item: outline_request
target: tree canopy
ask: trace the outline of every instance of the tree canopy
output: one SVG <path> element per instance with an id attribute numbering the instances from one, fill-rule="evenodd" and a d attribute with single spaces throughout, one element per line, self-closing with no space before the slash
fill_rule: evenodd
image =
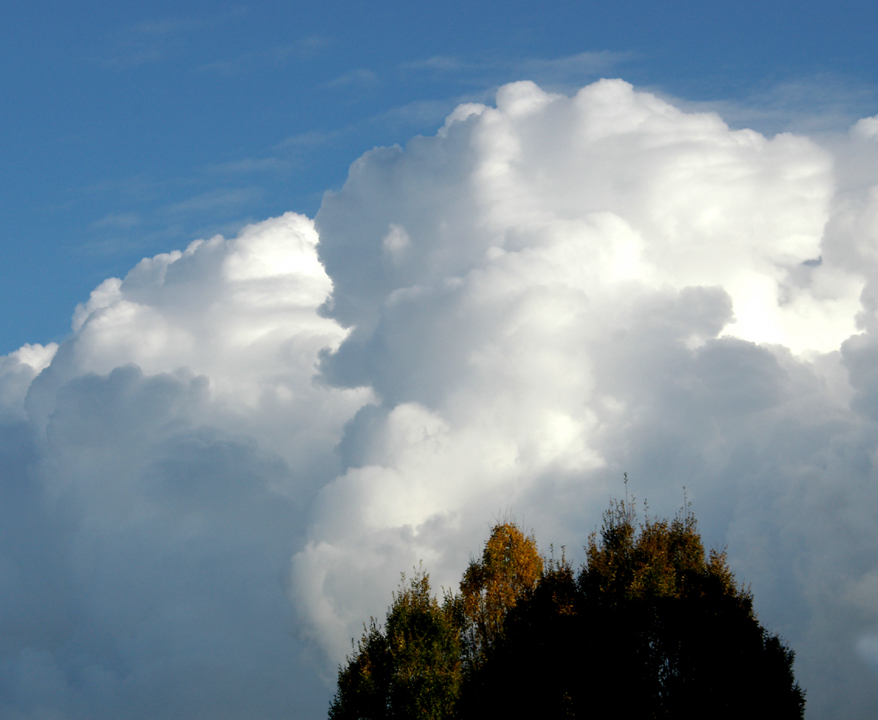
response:
<path id="1" fill-rule="evenodd" d="M 368 720 L 418 718 L 432 720 L 453 717 L 460 690 L 462 665 L 459 623 L 454 620 L 454 603 L 450 597 L 441 605 L 431 593 L 428 574 L 419 568 L 406 587 L 404 574 L 400 590 L 395 594 L 383 629 L 372 618 L 347 665 L 340 669 L 337 692 L 330 709 L 329 717 L 338 720 Z"/>
<path id="2" fill-rule="evenodd" d="M 687 505 L 671 520 L 647 517 L 639 522 L 632 503 L 612 500 L 599 531 L 589 536 L 585 562 L 577 573 L 563 555 L 560 560 L 540 556 L 535 540 L 509 521 L 494 526 L 480 558 L 471 562 L 461 581 L 459 594 L 446 593 L 441 605 L 431 594 L 428 575 L 421 571 L 395 594 L 383 628 L 373 618 L 348 663 L 340 668 L 338 689 L 329 718 L 472 718 L 532 715 L 544 717 L 731 718 L 757 713 L 779 719 L 804 717 L 804 693 L 793 677 L 794 652 L 758 622 L 749 589 L 737 583 L 722 551 L 705 553 L 695 518 Z"/>
<path id="3" fill-rule="evenodd" d="M 458 602 L 462 609 L 463 621 L 460 626 L 468 669 L 473 670 L 482 664 L 491 648 L 502 638 L 505 617 L 521 598 L 533 590 L 541 578 L 544 566 L 534 536 L 526 536 L 513 522 L 504 522 L 494 526 L 486 543 L 480 560 L 471 561 L 460 583 L 460 595 Z"/>

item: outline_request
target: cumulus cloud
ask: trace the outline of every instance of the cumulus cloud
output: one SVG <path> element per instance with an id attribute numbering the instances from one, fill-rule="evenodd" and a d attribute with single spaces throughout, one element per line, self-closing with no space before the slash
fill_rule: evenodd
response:
<path id="1" fill-rule="evenodd" d="M 295 597 L 335 658 L 363 617 L 379 612 L 395 572 L 423 557 L 439 582 L 451 586 L 493 516 L 516 511 L 545 539 L 581 546 L 625 470 L 635 479 L 638 492 L 672 513 L 686 485 L 711 543 L 729 546 L 742 577 L 753 583 L 763 618 L 793 641 L 816 713 L 838 706 L 875 707 L 862 649 L 875 620 L 868 600 L 854 607 L 837 592 L 843 586 L 858 597 L 858 577 L 876 564 L 869 523 L 852 515 L 874 513 L 871 422 L 873 343 L 868 332 L 873 219 L 870 177 L 839 179 L 857 168 L 851 143 L 871 142 L 861 124 L 834 149 L 788 133 L 768 138 L 749 130 L 732 131 L 715 113 L 686 113 L 621 81 L 601 81 L 570 97 L 546 93 L 530 82 L 501 87 L 495 107 L 461 107 L 435 137 L 415 138 L 404 148 L 378 148 L 354 163 L 344 189 L 326 197 L 316 220 L 321 237 L 319 255 L 335 284 L 326 312 L 352 331 L 320 369 L 334 386 L 372 388 L 381 401 L 359 412 L 340 444 L 348 470 L 320 492 L 307 547 L 293 558 Z M 819 670 L 830 655 L 842 670 L 831 686 Z"/>
<path id="2" fill-rule="evenodd" d="M 314 221 L 292 213 L 140 262 L 124 279 L 108 278 L 73 312 L 73 335 L 59 347 L 30 345 L 0 360 L 0 453 L 4 457 L 0 512 L 0 714 L 11 717 L 316 717 L 324 715 L 336 665 L 369 615 L 381 615 L 400 572 L 423 560 L 437 585 L 452 587 L 494 518 L 512 512 L 545 542 L 581 547 L 626 472 L 654 512 L 673 513 L 687 488 L 708 545 L 728 546 L 733 568 L 754 590 L 761 619 L 791 642 L 813 716 L 872 717 L 877 707 L 878 553 L 875 548 L 878 357 L 878 185 L 874 118 L 860 121 L 847 136 L 824 141 L 730 129 L 715 113 L 688 113 L 620 81 L 600 81 L 567 98 L 525 82 L 500 88 L 495 108 L 471 103 L 456 110 L 435 136 L 413 138 L 405 148 L 375 148 L 354 163 L 343 189 L 327 195 Z"/>
<path id="3" fill-rule="evenodd" d="M 308 690 L 315 682 L 297 635 L 286 591 L 289 555 L 302 541 L 309 501 L 320 484 L 340 471 L 333 449 L 345 423 L 370 395 L 368 390 L 334 390 L 313 381 L 319 350 L 338 346 L 346 331 L 316 312 L 332 287 L 313 249 L 318 239 L 310 219 L 289 214 L 244 229 L 234 241 L 218 237 L 140 262 L 124 279 L 105 280 L 73 314 L 74 335 L 59 347 L 27 346 L 1 360 L 0 379 L 9 418 L 0 428 L 0 452 L 4 453 L 2 523 L 3 648 L 0 663 L 0 715 L 7 717 L 154 717 L 159 716 L 216 717 L 320 715 L 325 698 Z"/>
<path id="4" fill-rule="evenodd" d="M 26 394 L 31 383 L 38 374 L 49 365 L 58 347 L 56 343 L 50 343 L 45 346 L 38 344 L 27 344 L 6 356 L 0 357 L 0 414 L 24 417 L 23 407 Z"/>

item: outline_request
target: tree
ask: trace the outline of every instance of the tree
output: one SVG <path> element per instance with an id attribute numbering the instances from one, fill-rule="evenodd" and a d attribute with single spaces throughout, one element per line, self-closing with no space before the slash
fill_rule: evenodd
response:
<path id="1" fill-rule="evenodd" d="M 505 617 L 521 597 L 534 588 L 540 579 L 543 571 L 543 560 L 538 551 L 535 537 L 525 535 L 514 522 L 503 522 L 494 526 L 482 552 L 481 560 L 471 561 L 460 584 L 461 595 L 459 600 L 463 614 L 461 631 L 468 668 L 474 668 L 482 663 L 488 651 L 502 634 Z"/>
<path id="2" fill-rule="evenodd" d="M 329 717 L 336 720 L 368 720 L 414 718 L 433 720 L 452 717 L 461 682 L 461 654 L 458 628 L 453 619 L 453 613 L 450 598 L 441 606 L 431 593 L 428 575 L 419 568 L 406 588 L 404 574 L 400 589 L 395 595 L 383 630 L 373 617 L 366 628 L 354 654 L 339 671 L 338 689 L 330 709 Z"/>
<path id="3" fill-rule="evenodd" d="M 428 577 L 422 570 L 395 595 L 383 630 L 373 618 L 353 655 L 339 673 L 339 688 L 330 711 L 330 718 L 477 718 L 507 716 L 606 718 L 728 719 L 756 715 L 786 720 L 804 716 L 804 693 L 793 676 L 793 651 L 758 622 L 749 589 L 737 584 L 723 552 L 705 551 L 688 503 L 673 520 L 650 518 L 638 522 L 632 501 L 611 501 L 600 530 L 589 537 L 585 563 L 577 574 L 563 554 L 560 560 L 541 558 L 535 540 L 509 521 L 495 525 L 479 559 L 471 561 L 461 581 L 459 596 L 447 594 L 442 605 L 430 594 Z"/>
<path id="4" fill-rule="evenodd" d="M 545 560 L 540 580 L 510 608 L 505 617 L 503 631 L 488 649 L 482 663 L 470 668 L 465 678 L 462 695 L 458 705 L 460 718 L 517 717 L 563 718 L 575 716 L 570 688 L 583 684 L 584 678 L 577 677 L 580 667 L 579 619 L 576 614 L 577 590 L 573 570 L 563 555 L 561 561 Z"/>
<path id="5" fill-rule="evenodd" d="M 737 584 L 723 552 L 711 551 L 706 557 L 696 521 L 687 504 L 672 521 L 648 518 L 637 524 L 633 504 L 615 502 L 605 514 L 600 539 L 593 533 L 587 546 L 587 561 L 578 579 L 583 612 L 607 627 L 608 622 L 623 627 L 621 637 L 603 637 L 603 651 L 614 653 L 615 664 L 640 690 L 638 703 L 654 717 L 683 718 L 698 717 L 729 718 L 756 714 L 777 718 L 802 718 L 804 710 L 804 694 L 792 675 L 794 653 L 758 623 L 749 589 Z M 612 681 L 604 672 L 604 682 Z"/>
<path id="6" fill-rule="evenodd" d="M 593 533 L 586 549 L 587 561 L 576 577 L 566 560 L 550 564 L 533 591 L 522 598 L 506 619 L 503 635 L 467 687 L 478 689 L 476 695 L 464 698 L 465 717 L 512 713 L 548 717 L 631 718 L 736 718 L 756 715 L 777 718 L 802 718 L 804 710 L 804 694 L 792 675 L 793 652 L 757 622 L 750 591 L 736 584 L 723 552 L 705 554 L 695 519 L 687 506 L 671 521 L 649 518 L 638 524 L 632 503 L 614 501 L 605 514 L 600 534 Z"/>

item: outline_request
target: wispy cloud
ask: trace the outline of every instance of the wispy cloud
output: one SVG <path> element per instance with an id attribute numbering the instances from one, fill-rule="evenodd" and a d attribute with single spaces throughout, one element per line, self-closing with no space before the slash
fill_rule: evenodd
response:
<path id="1" fill-rule="evenodd" d="M 495 91 L 490 90 L 461 95 L 441 100 L 418 100 L 390 108 L 369 118 L 365 122 L 371 124 L 392 123 L 400 126 L 411 125 L 440 125 L 449 114 L 459 105 L 472 102 L 489 104 L 493 102 Z"/>
<path id="2" fill-rule="evenodd" d="M 143 21 L 118 29 L 110 34 L 108 41 L 107 57 L 102 61 L 106 67 L 120 71 L 145 65 L 163 62 L 181 53 L 186 47 L 188 38 L 195 32 L 212 27 L 239 18 L 249 12 L 245 6 L 240 6 L 209 16 L 177 18 Z"/>
<path id="3" fill-rule="evenodd" d="M 770 134 L 785 131 L 815 135 L 833 134 L 847 131 L 848 127 L 862 117 L 873 114 L 878 101 L 878 88 L 837 73 L 824 73 L 816 75 L 796 77 L 766 82 L 739 98 L 723 98 L 694 101 L 675 97 L 654 88 L 649 89 L 688 111 L 710 111 L 719 113 L 730 126 L 739 128 L 748 127 Z"/>
<path id="4" fill-rule="evenodd" d="M 128 229 L 138 225 L 141 221 L 140 216 L 134 213 L 113 213 L 105 216 L 92 224 L 93 228 L 107 228 Z"/>
<path id="5" fill-rule="evenodd" d="M 205 172 L 212 174 L 232 175 L 265 172 L 279 172 L 287 170 L 292 167 L 292 163 L 288 160 L 276 157 L 266 157 L 262 158 L 246 158 L 239 160 L 216 164 L 212 164 L 205 167 Z"/>
<path id="6" fill-rule="evenodd" d="M 232 75 L 245 74 L 259 71 L 272 66 L 276 66 L 293 61 L 304 61 L 313 59 L 325 48 L 331 45 L 333 41 L 329 38 L 321 36 L 310 35 L 288 43 L 241 54 L 232 58 L 227 58 L 200 65 L 192 71 L 197 74 L 211 74 Z"/>
<path id="7" fill-rule="evenodd" d="M 323 87 L 332 88 L 349 87 L 353 86 L 366 87 L 373 87 L 379 84 L 379 76 L 373 71 L 368 69 L 360 68 L 345 73 L 325 83 Z"/>
<path id="8" fill-rule="evenodd" d="M 334 43 L 333 39 L 329 37 L 317 35 L 309 35 L 287 45 L 277 46 L 269 50 L 268 53 L 277 60 L 284 60 L 291 57 L 296 58 L 310 57 L 330 46 Z"/>
<path id="9" fill-rule="evenodd" d="M 541 84 L 550 85 L 575 83 L 578 87 L 583 80 L 611 73 L 617 73 L 625 65 L 642 57 L 638 53 L 628 52 L 595 51 L 585 52 L 553 59 L 530 59 L 511 65 L 523 78 L 531 79 Z"/>
<path id="10" fill-rule="evenodd" d="M 184 46 L 184 35 L 199 24 L 195 20 L 172 20 L 145 22 L 130 26 L 115 32 L 110 39 L 110 56 L 103 62 L 107 67 L 118 70 L 123 70 L 147 64 L 159 63 L 177 53 Z"/>
<path id="11" fill-rule="evenodd" d="M 453 56 L 445 56 L 437 55 L 429 58 L 401 63 L 398 67 L 402 69 L 420 70 L 455 71 L 472 67 L 472 64 L 463 62 L 460 58 Z"/>
<path id="12" fill-rule="evenodd" d="M 279 150 L 305 152 L 314 151 L 340 143 L 345 139 L 362 133 L 364 129 L 380 125 L 409 129 L 413 127 L 440 126 L 448 115 L 460 104 L 473 102 L 482 103 L 492 103 L 496 89 L 489 89 L 473 93 L 459 94 L 452 97 L 437 100 L 429 99 L 416 100 L 400 105 L 391 106 L 380 112 L 360 119 L 343 127 L 325 131 L 310 131 L 287 137 L 275 147 Z"/>
<path id="13" fill-rule="evenodd" d="M 176 214 L 238 208 L 259 198 L 262 194 L 261 188 L 254 187 L 231 189 L 219 189 L 201 193 L 181 202 L 174 203 L 165 207 L 165 212 L 169 214 Z"/>
<path id="14" fill-rule="evenodd" d="M 340 129 L 325 131 L 309 131 L 288 137 L 278 144 L 277 148 L 310 148 L 324 146 L 331 144 L 335 140 L 349 132 L 350 127 Z"/>
<path id="15" fill-rule="evenodd" d="M 420 73 L 447 74 L 464 81 L 477 78 L 479 83 L 484 86 L 489 79 L 495 85 L 512 80 L 529 79 L 549 87 L 566 86 L 580 86 L 585 81 L 610 73 L 617 73 L 623 66 L 640 58 L 639 54 L 632 52 L 602 51 L 590 51 L 556 58 L 509 58 L 503 57 L 475 58 L 464 56 L 447 56 L 439 55 L 399 64 L 396 69 L 404 73 Z"/>

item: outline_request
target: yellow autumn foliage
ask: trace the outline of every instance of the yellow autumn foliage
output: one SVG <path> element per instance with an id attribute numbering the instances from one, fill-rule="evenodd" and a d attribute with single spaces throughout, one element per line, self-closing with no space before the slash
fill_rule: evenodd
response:
<path id="1" fill-rule="evenodd" d="M 512 521 L 495 525 L 479 559 L 471 561 L 460 584 L 462 611 L 467 620 L 464 633 L 464 649 L 470 666 L 478 666 L 484 659 L 486 652 L 501 635 L 505 617 L 523 595 L 534 588 L 543 574 L 543 560 L 538 551 L 536 540 L 532 535 L 526 536 Z"/>

